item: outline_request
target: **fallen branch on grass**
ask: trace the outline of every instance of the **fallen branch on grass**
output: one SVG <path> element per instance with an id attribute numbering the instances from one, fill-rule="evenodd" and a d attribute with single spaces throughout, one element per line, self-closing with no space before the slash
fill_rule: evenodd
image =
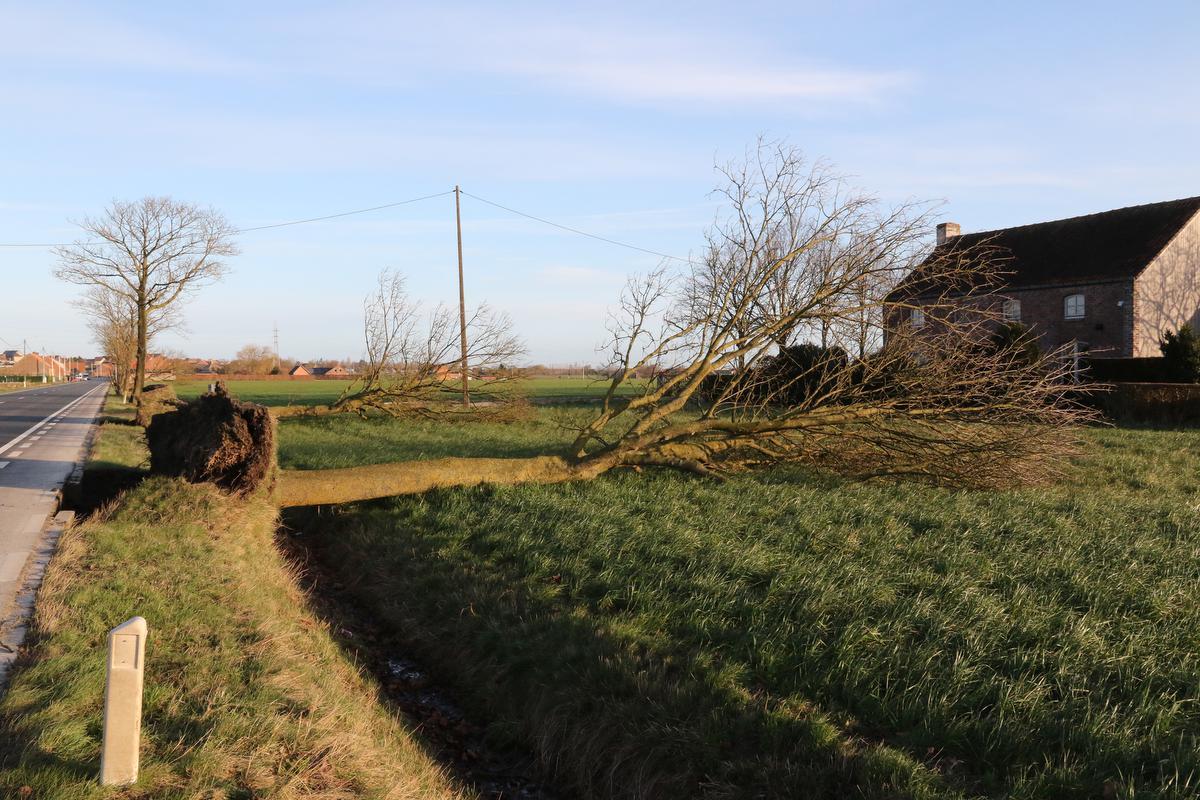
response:
<path id="1" fill-rule="evenodd" d="M 749 165 L 727 169 L 730 216 L 710 234 L 708 250 L 683 273 L 662 269 L 629 283 L 610 329 L 613 377 L 594 417 L 578 429 L 568 452 L 518 459 L 454 458 L 280 474 L 276 499 L 283 505 L 335 504 L 455 486 L 586 480 L 620 467 L 676 469 L 708 477 L 780 463 L 802 463 L 857 477 L 900 475 L 946 485 L 991 487 L 1045 481 L 1073 454 L 1074 427 L 1092 413 L 1073 400 L 1078 392 L 1065 353 L 1042 353 L 1028 336 L 1005 334 L 1000 287 L 1004 255 L 988 247 L 939 247 L 930 256 L 922 243 L 931 225 L 927 214 L 911 206 L 890 210 L 852 191 L 821 167 L 807 170 L 794 152 L 763 144 Z M 456 337 L 451 314 L 434 313 L 428 335 L 416 336 L 417 319 L 398 275 L 385 272 L 365 307 L 370 370 L 336 402 L 320 411 L 289 411 L 275 416 L 343 411 L 390 414 L 430 407 L 430 393 L 444 395 Z M 201 406 L 229 414 L 226 422 L 205 421 L 204 434 L 181 422 L 161 425 L 184 439 L 152 436 L 151 449 L 166 448 L 157 461 L 195 480 L 218 480 L 241 492 L 267 481 L 275 460 L 269 413 L 202 398 Z M 486 360 L 518 349 L 504 318 L 477 315 L 476 358 Z M 625 383 L 647 374 L 652 377 L 634 397 L 622 394 Z M 800 336 L 824 342 L 795 344 Z M 191 414 L 186 408 L 159 417 Z"/>

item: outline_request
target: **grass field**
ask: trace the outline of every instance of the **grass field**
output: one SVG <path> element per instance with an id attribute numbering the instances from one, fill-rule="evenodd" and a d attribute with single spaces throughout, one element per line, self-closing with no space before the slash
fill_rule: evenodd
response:
<path id="1" fill-rule="evenodd" d="M 617 474 L 584 484 L 447 490 L 292 518 L 351 592 L 498 721 L 498 735 L 516 737 L 537 750 L 586 796 L 1145 797 L 1195 797 L 1200 791 L 1200 520 L 1200 433 L 1179 431 L 1089 430 L 1086 454 L 1061 486 L 999 493 L 959 492 L 914 485 L 863 485 L 788 469 L 741 477 L 724 484 L 669 473 Z M 281 459 L 292 467 L 335 466 L 449 453 L 522 455 L 566 440 L 553 410 L 527 425 L 471 425 L 449 430 L 434 424 L 352 420 L 288 421 L 281 428 Z"/>
<path id="2" fill-rule="evenodd" d="M 263 381 L 230 381 L 227 385 L 231 392 L 242 400 L 268 405 L 318 405 L 332 403 L 351 382 L 336 380 L 285 381 Z M 608 383 L 588 378 L 574 377 L 525 378 L 513 384 L 517 391 L 531 398 L 601 398 L 607 390 Z M 208 381 L 191 381 L 181 380 L 176 385 L 177 394 L 182 398 L 193 398 L 207 390 Z M 639 391 L 644 384 L 640 381 L 632 381 L 621 387 L 621 395 Z M 487 394 L 487 382 L 472 382 L 471 393 Z"/>
<path id="3" fill-rule="evenodd" d="M 40 592 L 28 650 L 19 658 L 8 693 L 0 700 L 0 797 L 54 800 L 161 798 L 454 798 L 463 796 L 402 723 L 376 701 L 378 688 L 343 651 L 324 622 L 313 612 L 275 545 L 276 509 L 265 500 L 233 500 L 211 488 L 153 477 L 128 493 L 119 507 L 64 534 Z M 98 783 L 106 630 L 136 613 L 150 620 L 139 783 L 127 789 L 101 788 Z M 135 468 L 144 455 L 130 425 L 108 424 L 99 439 L 92 466 Z M 122 417 L 122 409 L 109 404 L 109 415 Z"/>
<path id="4" fill-rule="evenodd" d="M 232 394 L 245 401 L 268 405 L 323 405 L 335 401 L 350 382 L 341 380 L 277 381 L 230 381 L 227 385 Z M 210 381 L 191 381 L 181 380 L 176 382 L 175 387 L 178 397 L 185 399 L 193 399 L 207 390 Z"/>
<path id="5" fill-rule="evenodd" d="M 619 473 L 575 485 L 470 488 L 291 514 L 285 521 L 352 597 L 491 724 L 489 735 L 539 752 L 565 790 L 585 797 L 1190 798 L 1200 789 L 1200 431 L 1091 429 L 1069 479 L 1057 486 L 1004 492 L 953 491 L 911 484 L 860 484 L 791 468 L 740 476 L 722 484 L 673 472 Z M 417 796 L 448 796 L 454 790 L 384 710 L 307 607 L 270 541 L 274 512 L 265 505 L 225 499 L 205 488 L 154 479 L 133 492 L 120 510 L 67 535 L 42 592 L 33 644 L 0 708 L 0 797 L 29 785 L 37 797 L 105 797 L 94 782 L 100 647 L 108 625 L 149 608 L 158 622 L 150 656 L 161 669 L 147 698 L 146 796 L 192 797 L 385 795 L 388 778 L 403 777 Z M 537 408 L 522 422 L 446 423 L 349 417 L 285 420 L 280 426 L 281 464 L 288 468 L 316 468 L 452 455 L 520 456 L 560 449 L 589 409 L 568 405 Z M 90 468 L 130 469 L 146 458 L 136 428 L 118 423 L 129 413 L 110 402 Z"/>

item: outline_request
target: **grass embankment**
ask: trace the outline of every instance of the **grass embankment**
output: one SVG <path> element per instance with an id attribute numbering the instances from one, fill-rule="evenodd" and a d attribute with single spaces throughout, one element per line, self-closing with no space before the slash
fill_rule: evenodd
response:
<path id="1" fill-rule="evenodd" d="M 375 685 L 351 664 L 321 620 L 307 610 L 303 594 L 275 545 L 276 509 L 263 500 L 234 501 L 210 487 L 151 477 L 124 496 L 114 509 L 64 533 L 40 591 L 28 652 L 22 655 L 7 694 L 0 703 L 0 797 L 66 798 L 456 797 L 456 790 L 400 723 L 378 704 Z M 114 791 L 97 785 L 106 630 L 137 613 L 149 620 L 141 777 L 136 787 Z M 96 459 L 132 468 L 140 457 L 130 426 L 106 425 L 96 445 Z"/>
<path id="2" fill-rule="evenodd" d="M 296 519 L 347 591 L 459 684 L 469 698 L 591 796 L 819 796 L 1194 797 L 1200 790 L 1200 598 L 1195 590 L 1200 573 L 1200 433 L 1094 430 L 1070 480 L 1054 488 L 995 493 L 958 492 L 909 484 L 868 486 L 786 469 L 740 477 L 723 484 L 669 473 L 615 474 L 584 484 L 451 490 L 348 507 L 341 513 Z M 443 452 L 454 434 L 406 423 L 344 420 L 282 425 L 282 461 L 298 466 L 339 466 L 402 453 Z M 482 446 L 476 425 L 457 429 L 460 450 L 521 451 L 518 427 Z M 533 428 L 529 444 L 551 440 L 550 428 Z M 348 446 L 334 448 L 341 430 Z"/>
<path id="3" fill-rule="evenodd" d="M 136 409 L 110 394 L 106 399 L 85 468 L 78 504 L 80 512 L 89 512 L 136 484 L 146 475 L 149 459 L 142 428 L 135 424 Z"/>

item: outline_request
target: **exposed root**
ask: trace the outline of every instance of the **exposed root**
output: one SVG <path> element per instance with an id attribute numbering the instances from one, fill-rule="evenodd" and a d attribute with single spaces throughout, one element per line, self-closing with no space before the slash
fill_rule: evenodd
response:
<path id="1" fill-rule="evenodd" d="M 271 489 L 276 465 L 274 423 L 264 407 L 237 401 L 228 396 L 222 384 L 218 384 L 216 391 L 190 403 L 178 403 L 177 409 L 153 416 L 146 435 L 151 457 L 151 470 L 156 473 L 180 476 L 192 482 L 211 482 L 238 495 L 246 495 L 261 487 Z"/>

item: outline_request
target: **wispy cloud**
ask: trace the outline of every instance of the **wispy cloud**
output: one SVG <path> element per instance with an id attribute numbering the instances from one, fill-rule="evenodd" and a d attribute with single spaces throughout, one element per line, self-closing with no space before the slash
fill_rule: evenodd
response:
<path id="1" fill-rule="evenodd" d="M 710 32 L 689 31 L 677 24 L 654 23 L 624 15 L 622 19 L 548 22 L 545 14 L 511 8 L 465 8 L 457 5 L 418 12 L 381 11 L 365 20 L 330 12 L 280 21 L 280 30 L 305 42 L 303 52 L 321 54 L 309 61 L 334 74 L 381 77 L 428 74 L 431 63 L 442 73 L 468 72 L 508 78 L 562 92 L 635 103 L 656 102 L 682 103 L 714 110 L 730 105 L 741 106 L 781 101 L 846 102 L 874 101 L 913 82 L 914 74 L 904 70 L 877 70 L 837 64 L 806 62 L 793 54 L 774 52 L 761 40 L 727 31 L 718 39 Z M 445 42 L 453 42 L 452 53 L 447 53 Z"/>

